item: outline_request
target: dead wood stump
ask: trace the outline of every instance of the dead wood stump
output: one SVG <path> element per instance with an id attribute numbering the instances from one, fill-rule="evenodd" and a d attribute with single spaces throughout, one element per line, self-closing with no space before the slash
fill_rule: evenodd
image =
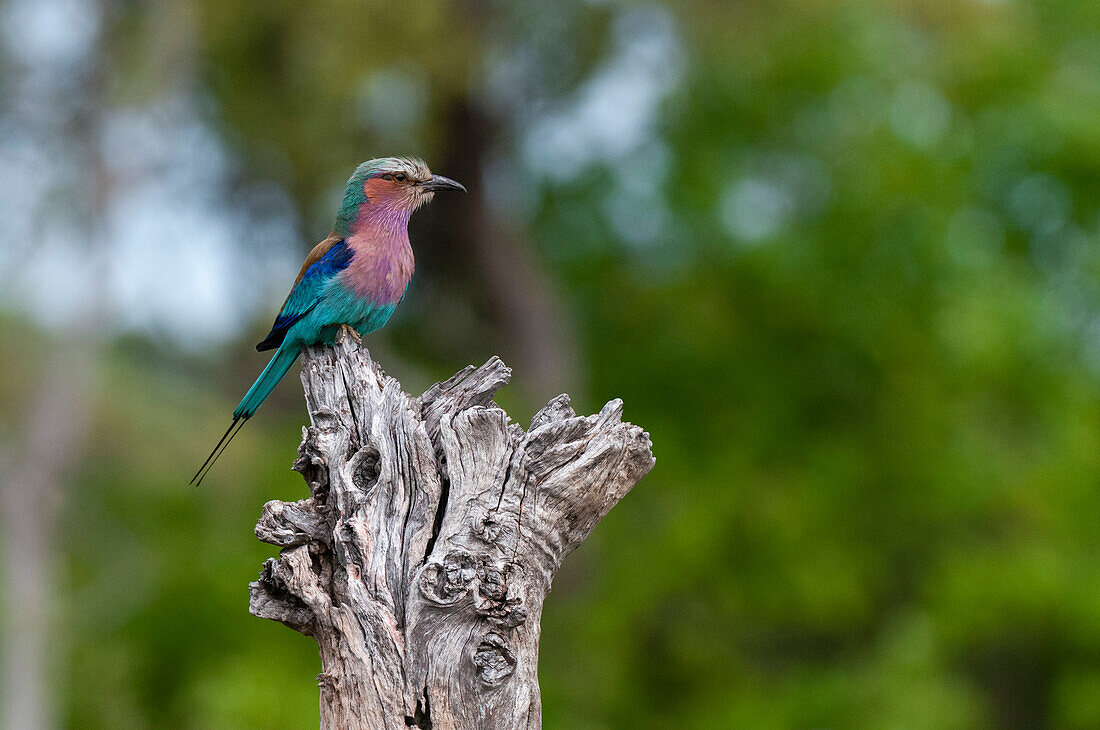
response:
<path id="1" fill-rule="evenodd" d="M 409 726 L 439 730 L 534 729 L 542 726 L 537 664 L 542 606 L 561 562 L 654 464 L 648 433 L 621 420 L 622 402 L 610 401 L 597 415 L 576 416 L 565 394 L 551 400 L 524 430 L 493 402 L 493 394 L 508 382 L 511 372 L 496 356 L 479 368 L 469 367 L 413 398 L 371 360 L 367 350 L 347 337 L 341 344 L 305 351 L 302 376 L 310 417 L 295 465 L 309 484 L 310 498 L 295 502 L 266 503 L 255 531 L 260 540 L 283 548 L 279 557 L 266 560 L 259 580 L 250 585 L 252 614 L 280 622 L 317 640 L 324 671 L 319 675 L 321 728 L 406 730 Z"/>

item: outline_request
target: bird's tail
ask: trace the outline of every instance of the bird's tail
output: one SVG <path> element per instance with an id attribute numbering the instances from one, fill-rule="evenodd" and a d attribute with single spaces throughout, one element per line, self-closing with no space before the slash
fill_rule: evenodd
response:
<path id="1" fill-rule="evenodd" d="M 234 419 L 247 419 L 251 417 L 289 370 L 300 354 L 300 349 L 284 341 L 268 364 L 250 388 L 234 412 Z"/>
<path id="2" fill-rule="evenodd" d="M 199 485 L 246 421 L 251 417 L 285 375 L 300 354 L 300 349 L 284 342 L 253 384 L 235 410 L 231 424 L 190 482 Z"/>

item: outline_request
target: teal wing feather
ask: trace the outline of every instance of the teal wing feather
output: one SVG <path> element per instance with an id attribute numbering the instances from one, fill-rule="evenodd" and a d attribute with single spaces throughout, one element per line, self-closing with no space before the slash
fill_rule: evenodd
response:
<path id="1" fill-rule="evenodd" d="M 259 352 L 276 348 L 283 342 L 289 329 L 316 306 L 323 290 L 330 279 L 349 265 L 352 257 L 352 251 L 343 240 L 331 237 L 316 247 L 307 259 L 293 288 L 275 320 L 267 337 L 255 347 Z"/>

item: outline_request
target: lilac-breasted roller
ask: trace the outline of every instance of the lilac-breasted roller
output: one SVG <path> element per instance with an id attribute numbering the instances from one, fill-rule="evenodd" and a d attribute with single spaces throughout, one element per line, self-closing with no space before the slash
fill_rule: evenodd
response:
<path id="1" fill-rule="evenodd" d="M 370 160 L 359 165 L 348 181 L 332 232 L 309 253 L 289 294 L 265 339 L 256 346 L 257 351 L 277 349 L 273 357 L 233 412 L 232 423 L 191 482 L 199 483 L 245 421 L 252 416 L 293 364 L 305 346 L 333 343 L 343 325 L 362 335 L 383 327 L 404 295 L 414 270 L 414 259 L 406 227 L 414 210 L 431 200 L 436 191 L 465 190 L 462 185 L 446 177 L 435 175 L 418 159 L 393 157 Z"/>

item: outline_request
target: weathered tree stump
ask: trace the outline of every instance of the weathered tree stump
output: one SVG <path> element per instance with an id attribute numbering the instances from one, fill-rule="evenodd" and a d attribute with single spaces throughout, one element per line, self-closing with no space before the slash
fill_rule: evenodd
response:
<path id="1" fill-rule="evenodd" d="M 406 730 L 408 726 L 460 730 L 539 728 L 542 724 L 537 662 L 542 606 L 562 560 L 654 465 L 648 434 L 621 419 L 621 401 L 610 401 L 597 415 L 576 417 L 565 394 L 550 400 L 524 432 L 491 398 L 510 379 L 510 371 L 496 356 L 479 368 L 468 367 L 417 398 L 407 394 L 371 360 L 365 349 L 348 337 L 339 345 L 306 351 L 302 375 L 310 417 L 295 465 L 309 484 L 310 498 L 296 502 L 267 502 L 255 531 L 260 540 L 283 547 L 279 557 L 266 560 L 259 580 L 250 585 L 252 614 L 280 622 L 317 640 L 324 671 L 319 675 L 321 727 Z"/>

